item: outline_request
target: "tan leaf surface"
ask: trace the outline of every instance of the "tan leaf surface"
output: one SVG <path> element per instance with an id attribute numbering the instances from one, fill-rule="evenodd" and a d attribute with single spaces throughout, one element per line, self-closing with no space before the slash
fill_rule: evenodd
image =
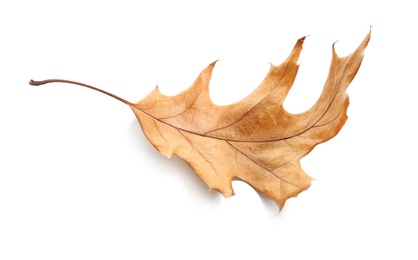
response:
<path id="1" fill-rule="evenodd" d="M 304 41 L 304 37 L 298 40 L 288 58 L 278 66 L 272 66 L 260 86 L 244 99 L 236 103 L 225 106 L 214 105 L 209 98 L 209 85 L 215 62 L 205 68 L 189 88 L 175 96 L 165 96 L 156 88 L 142 100 L 134 104 L 102 90 L 80 83 L 76 83 L 102 92 L 116 98 L 130 106 L 135 114 L 148 140 L 163 154 L 168 157 L 176 155 L 186 161 L 194 171 L 211 189 L 219 191 L 226 197 L 233 195 L 232 180 L 235 177 L 242 179 L 263 195 L 273 200 L 282 208 L 287 199 L 295 196 L 310 186 L 312 178 L 303 171 L 300 164 L 300 159 L 311 151 L 317 144 L 327 141 L 338 133 L 347 119 L 346 112 L 349 102 L 346 89 L 355 76 L 361 64 L 370 36 L 370 32 L 353 53 L 345 57 L 338 57 L 333 46 L 331 67 L 322 93 L 318 100 L 308 111 L 298 114 L 288 113 L 283 107 L 283 103 L 295 79 L 299 67 L 297 63 Z M 70 82 L 63 80 L 31 81 L 34 86 L 52 82 Z"/>

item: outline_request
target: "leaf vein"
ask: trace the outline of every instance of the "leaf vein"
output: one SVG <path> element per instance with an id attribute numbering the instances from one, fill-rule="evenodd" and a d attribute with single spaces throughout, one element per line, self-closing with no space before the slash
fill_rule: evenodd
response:
<path id="1" fill-rule="evenodd" d="M 246 154 L 239 149 L 231 143 L 228 141 L 226 141 L 228 144 L 244 156 L 249 160 L 260 167 L 261 168 L 267 171 L 273 175 L 274 176 L 281 181 L 286 183 L 290 185 L 296 187 L 300 187 L 287 181 L 281 178 L 275 173 L 269 169 L 268 169 L 264 166 L 257 162 Z M 279 167 L 281 167 L 287 164 L 288 162 L 287 160 L 286 162 L 280 165 Z"/>

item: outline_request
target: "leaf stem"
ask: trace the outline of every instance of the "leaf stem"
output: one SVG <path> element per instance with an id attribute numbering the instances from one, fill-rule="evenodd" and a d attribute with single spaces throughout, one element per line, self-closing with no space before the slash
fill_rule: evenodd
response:
<path id="1" fill-rule="evenodd" d="M 92 89 L 93 90 L 103 93 L 120 101 L 130 106 L 131 106 L 134 104 L 118 96 L 104 90 L 91 86 L 86 84 L 68 80 L 58 79 L 51 79 L 40 81 L 35 81 L 31 79 L 29 82 L 29 84 L 34 86 L 38 86 L 50 83 L 65 83 L 77 85 Z"/>

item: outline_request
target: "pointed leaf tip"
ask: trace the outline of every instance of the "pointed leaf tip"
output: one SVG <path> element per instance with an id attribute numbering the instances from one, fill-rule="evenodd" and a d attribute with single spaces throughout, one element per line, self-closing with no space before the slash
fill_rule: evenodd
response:
<path id="1" fill-rule="evenodd" d="M 216 60 L 210 64 L 209 65 L 209 66 L 214 67 L 219 60 L 220 59 Z"/>

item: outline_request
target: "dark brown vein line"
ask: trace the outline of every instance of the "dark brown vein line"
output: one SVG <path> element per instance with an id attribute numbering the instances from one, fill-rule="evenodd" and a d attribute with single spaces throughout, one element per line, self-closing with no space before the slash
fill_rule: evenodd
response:
<path id="1" fill-rule="evenodd" d="M 194 150 L 198 152 L 203 159 L 210 165 L 220 182 L 222 182 L 222 179 L 220 178 L 218 173 L 212 163 L 198 150 L 186 136 L 178 129 L 175 129 L 180 133 L 178 134 L 182 135 L 185 140 L 192 146 Z"/>
<path id="2" fill-rule="evenodd" d="M 339 91 L 340 91 L 341 87 L 341 82 L 343 78 L 342 76 L 339 79 L 339 83 L 334 95 L 333 95 L 332 99 L 329 104 L 327 108 L 324 112 L 319 118 L 311 127 L 312 127 L 318 123 L 325 115 L 327 113 L 334 102 Z M 350 58 L 346 63 L 344 66 L 344 68 L 342 71 L 341 75 L 343 75 L 345 74 L 347 67 L 347 66 L 350 62 L 351 61 L 353 56 L 354 56 L 354 52 L 353 54 L 351 54 Z"/>
<path id="3" fill-rule="evenodd" d="M 183 114 L 184 113 L 188 110 L 191 109 L 193 109 L 193 106 L 202 94 L 204 92 L 201 90 L 198 96 L 194 99 L 192 103 L 182 111 L 174 115 L 169 116 L 165 117 L 159 119 L 163 120 L 170 119 L 178 116 Z M 194 108 L 197 109 L 199 108 Z"/>
<path id="4" fill-rule="evenodd" d="M 168 144 L 169 144 L 168 140 L 166 139 L 158 126 L 158 124 L 154 121 L 156 120 L 152 120 L 154 124 L 155 127 L 159 133 L 162 139 Z"/>
<path id="5" fill-rule="evenodd" d="M 224 126 L 223 127 L 208 131 L 204 133 L 205 135 L 210 133 L 213 132 L 230 127 L 236 124 L 242 120 L 244 118 L 254 109 L 262 102 L 268 97 L 269 97 L 270 93 L 280 86 L 280 85 L 286 76 L 288 70 L 289 64 L 289 62 L 286 66 L 285 72 L 278 83 L 260 100 L 252 107 L 246 112 L 238 119 L 234 122 L 228 125 Z M 268 76 L 267 74 L 266 78 Z"/>
<path id="6" fill-rule="evenodd" d="M 239 149 L 228 141 L 226 141 L 227 143 L 237 151 L 240 153 L 249 160 L 260 167 L 261 168 L 272 174 L 274 176 L 281 181 L 286 183 L 290 185 L 295 187 L 299 187 L 283 179 L 282 179 L 273 172 L 254 160 Z M 285 164 L 280 165 L 280 167 L 287 164 L 288 162 L 283 163 Z"/>
<path id="7" fill-rule="evenodd" d="M 311 127 L 311 128 L 322 127 L 332 123 L 340 117 L 341 113 L 343 113 L 343 111 L 340 113 L 335 117 L 329 121 L 325 123 L 321 124 L 316 124 Z"/>

